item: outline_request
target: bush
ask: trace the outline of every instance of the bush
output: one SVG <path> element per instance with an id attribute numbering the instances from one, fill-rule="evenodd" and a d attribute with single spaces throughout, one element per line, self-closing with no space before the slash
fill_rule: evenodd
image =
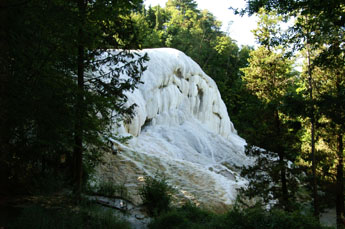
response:
<path id="1" fill-rule="evenodd" d="M 100 184 L 98 192 L 99 194 L 103 194 L 104 196 L 113 197 L 120 197 L 125 199 L 129 199 L 129 196 L 127 187 L 124 186 L 126 185 L 120 184 L 116 184 L 108 182 L 106 182 Z"/>
<path id="2" fill-rule="evenodd" d="M 121 219 L 114 215 L 114 211 L 110 209 L 106 209 L 102 207 L 92 204 L 88 207 L 84 207 L 81 211 L 84 221 L 88 223 L 86 226 L 84 222 L 84 227 L 82 228 L 107 228 L 130 229 L 130 223 L 122 219 Z"/>
<path id="3" fill-rule="evenodd" d="M 87 193 L 99 195 L 107 197 L 118 197 L 123 199 L 130 200 L 130 196 L 127 187 L 123 184 L 117 184 L 110 182 L 100 182 L 96 187 L 90 188 L 92 187 L 87 187 L 86 191 Z"/>
<path id="4" fill-rule="evenodd" d="M 166 178 L 158 175 L 155 175 L 155 177 L 145 177 L 145 183 L 139 190 L 139 194 L 143 202 L 143 205 L 147 208 L 148 212 L 151 216 L 157 216 L 166 211 L 169 210 L 172 198 L 171 196 L 173 192 L 174 191 L 172 187 L 167 184 L 167 182 Z"/>
<path id="5" fill-rule="evenodd" d="M 176 208 L 172 209 L 168 212 L 164 213 L 160 216 L 154 219 L 149 225 L 149 229 L 158 229 L 163 228 L 167 229 L 172 228 L 176 229 L 195 228 L 205 229 L 212 228 L 219 228 L 215 226 L 220 224 L 221 216 L 216 215 L 208 211 L 199 208 L 195 206 L 190 204 L 186 204 L 180 208 Z"/>
<path id="6" fill-rule="evenodd" d="M 81 206 L 79 211 L 72 211 L 68 209 L 50 209 L 35 205 L 27 206 L 23 208 L 19 217 L 11 222 L 7 222 L 10 224 L 4 226 L 11 228 L 26 228 L 30 229 L 43 228 L 51 229 L 70 228 L 80 229 L 85 228 L 110 228 L 129 229 L 130 227 L 129 223 L 115 216 L 113 211 L 96 206 L 95 205 Z"/>
<path id="7" fill-rule="evenodd" d="M 82 219 L 79 215 L 75 214 L 70 214 L 66 212 L 61 210 L 57 210 L 47 209 L 37 205 L 28 206 L 23 208 L 19 217 L 14 221 L 7 227 L 14 228 L 26 228 L 30 229 L 39 228 L 52 228 L 50 229 L 57 228 L 55 229 L 62 228 L 81 228 L 82 223 Z"/>
<path id="8" fill-rule="evenodd" d="M 166 228 L 164 229 L 173 228 L 192 228 L 205 229 L 209 228 L 228 229 L 228 228 L 235 229 L 269 229 L 273 228 L 286 229 L 318 229 L 327 228 L 322 226 L 311 216 L 306 216 L 298 212 L 291 213 L 280 210 L 265 211 L 261 208 L 256 207 L 254 208 L 249 208 L 242 210 L 236 208 L 223 215 L 217 215 L 210 212 L 191 205 L 187 205 L 180 208 L 177 208 L 163 214 L 156 218 L 149 224 L 149 228 L 153 229 Z"/>

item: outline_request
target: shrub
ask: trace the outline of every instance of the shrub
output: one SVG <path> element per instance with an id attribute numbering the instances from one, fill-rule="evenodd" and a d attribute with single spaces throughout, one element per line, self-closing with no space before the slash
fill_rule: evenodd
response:
<path id="1" fill-rule="evenodd" d="M 205 229 L 212 228 L 219 228 L 215 225 L 221 225 L 220 221 L 221 217 L 210 212 L 197 207 L 191 204 L 187 204 L 179 208 L 174 208 L 167 212 L 154 219 L 149 225 L 149 229 L 158 229 L 163 228 L 167 229 L 172 228 L 176 229 L 195 228 Z"/>
<path id="2" fill-rule="evenodd" d="M 108 209 L 95 205 L 91 203 L 91 205 L 85 207 L 81 210 L 81 214 L 83 218 L 84 222 L 85 222 L 87 222 L 87 226 L 85 223 L 83 228 L 112 228 L 125 229 L 129 229 L 131 228 L 129 222 L 117 217 L 112 209 Z"/>
<path id="3" fill-rule="evenodd" d="M 68 209 L 50 209 L 35 205 L 31 206 L 27 206 L 23 208 L 19 217 L 11 222 L 7 222 L 9 223 L 4 227 L 13 228 L 29 228 L 27 229 L 46 228 L 50 229 L 71 228 L 79 229 L 86 228 L 110 228 L 129 229 L 131 224 L 115 216 L 113 211 L 96 206 L 95 205 L 81 206 L 79 211 L 72 211 Z"/>
<path id="4" fill-rule="evenodd" d="M 230 228 L 235 229 L 271 229 L 275 228 L 284 229 L 320 229 L 327 228 L 322 226 L 311 216 L 306 216 L 298 212 L 291 213 L 280 210 L 276 210 L 266 211 L 261 208 L 255 207 L 241 210 L 236 208 L 223 215 L 218 215 L 191 205 L 186 205 L 180 208 L 171 209 L 171 211 L 166 212 L 155 218 L 149 225 L 149 229 L 156 229 L 163 228 L 167 229 L 172 228 L 193 228 L 204 229 L 211 228 L 226 229 Z"/>
<path id="5" fill-rule="evenodd" d="M 89 187 L 87 190 L 89 193 L 103 196 L 110 197 L 119 197 L 123 199 L 130 200 L 130 195 L 129 195 L 127 187 L 123 184 L 117 184 L 110 182 L 101 182 L 101 183 L 96 186 L 97 187 L 91 188 Z"/>
<path id="6" fill-rule="evenodd" d="M 172 198 L 171 196 L 173 192 L 174 191 L 172 187 L 167 184 L 167 182 L 166 178 L 158 175 L 155 175 L 155 177 L 145 177 L 145 183 L 139 190 L 139 194 L 143 202 L 143 205 L 147 208 L 148 212 L 151 216 L 157 216 L 161 214 L 162 212 L 166 212 L 170 207 L 171 202 Z"/>
<path id="7" fill-rule="evenodd" d="M 300 212 L 288 212 L 281 210 L 275 209 L 268 211 L 262 209 L 262 208 L 257 207 L 240 210 L 235 208 L 226 214 L 225 219 L 225 223 L 228 227 L 233 228 L 263 229 L 268 228 L 291 229 L 316 229 L 327 228 L 321 226 L 319 222 L 317 221 L 311 216 L 304 215 Z"/>

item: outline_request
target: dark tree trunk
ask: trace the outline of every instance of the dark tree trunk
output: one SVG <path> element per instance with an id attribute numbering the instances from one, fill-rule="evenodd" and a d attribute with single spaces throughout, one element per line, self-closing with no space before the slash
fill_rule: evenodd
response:
<path id="1" fill-rule="evenodd" d="M 344 149 L 343 146 L 343 136 L 342 134 L 338 134 L 338 160 L 336 180 L 336 213 L 337 225 L 337 229 L 340 229 L 345 228 L 344 221 L 344 179 L 343 168 L 344 170 L 343 161 L 343 153 Z"/>
<path id="2" fill-rule="evenodd" d="M 286 211 L 290 211 L 289 204 L 288 190 L 287 186 L 286 169 L 284 161 L 284 154 L 282 153 L 280 154 L 279 155 L 280 169 L 280 173 L 282 189 L 282 196 L 283 206 Z"/>
<path id="3" fill-rule="evenodd" d="M 309 49 L 309 44 L 308 47 L 307 51 L 308 65 L 309 85 L 309 98 L 312 104 L 311 105 L 311 111 L 310 115 L 311 123 L 311 148 L 312 168 L 312 180 L 313 200 L 313 204 L 314 210 L 313 214 L 316 219 L 319 220 L 319 208 L 317 190 L 317 184 L 316 167 L 315 146 L 315 114 L 313 102 L 313 87 L 312 80 L 311 63 Z"/>
<path id="4" fill-rule="evenodd" d="M 285 156 L 284 149 L 279 145 L 276 150 L 278 151 L 279 160 L 280 172 L 281 187 L 282 195 L 282 204 L 284 208 L 284 210 L 288 211 L 290 210 L 289 205 L 288 189 L 287 184 L 286 171 L 286 167 L 284 162 L 285 158 Z M 281 123 L 279 118 L 279 114 L 277 110 L 274 112 L 276 124 L 277 132 L 277 136 L 281 137 Z"/>
<path id="5" fill-rule="evenodd" d="M 8 11 L 6 7 L 8 1 L 4 0 L 0 2 L 0 38 L 0 51 L 1 49 L 0 58 L 0 111 L 1 109 L 0 116 L 0 185 L 2 190 L 0 192 L 7 193 L 7 184 L 8 184 L 7 180 L 10 175 L 10 170 L 7 165 L 6 161 L 9 154 L 9 134 L 7 134 L 9 128 L 7 127 L 8 125 L 7 119 L 8 115 L 7 104 L 8 95 L 7 94 L 8 84 L 10 77 L 10 65 L 8 61 L 11 58 L 7 58 L 9 54 L 8 34 L 8 27 L 9 29 L 8 20 Z"/>
<path id="6" fill-rule="evenodd" d="M 79 20 L 78 39 L 78 54 L 77 61 L 78 69 L 77 67 L 78 87 L 76 105 L 75 135 L 74 138 L 75 143 L 74 148 L 75 167 L 74 171 L 75 185 L 75 191 L 78 196 L 80 196 L 82 184 L 82 180 L 83 170 L 82 166 L 83 150 L 83 132 L 84 100 L 84 73 L 85 69 L 84 62 L 85 58 L 84 35 L 83 28 L 85 17 L 86 4 L 84 0 L 78 0 L 78 6 L 79 14 L 80 22 Z"/>
<path id="7" fill-rule="evenodd" d="M 0 2 L 0 38 L 1 36 L 0 43 L 0 48 L 1 52 L 0 57 L 0 107 L 1 111 L 0 118 L 0 132 L 5 130 L 7 114 L 6 104 L 8 83 L 10 78 L 10 68 L 11 68 L 9 60 L 9 50 L 8 38 L 9 40 L 8 31 L 8 14 L 6 6 L 7 2 L 4 0 Z M 5 138 L 4 140 L 4 136 L 1 132 L 0 139 L 0 151 L 3 148 L 6 143 Z M 6 152 L 0 152 L 1 154 Z"/>

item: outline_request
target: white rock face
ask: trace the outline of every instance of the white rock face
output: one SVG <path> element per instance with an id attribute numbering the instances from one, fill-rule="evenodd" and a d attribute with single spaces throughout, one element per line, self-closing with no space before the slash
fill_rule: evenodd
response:
<path id="1" fill-rule="evenodd" d="M 164 48 L 160 49 L 151 49 L 140 51 L 148 53 L 150 60 L 147 64 L 148 67 L 140 80 L 144 82 L 132 93 L 128 94 L 128 104 L 137 103 L 136 115 L 130 124 L 121 126 L 118 130 L 120 134 L 133 136 L 126 146 L 117 142 L 116 144 L 120 151 L 114 160 L 109 158 L 107 164 L 100 171 L 115 180 L 122 180 L 132 187 L 138 185 L 138 177 L 145 175 L 153 175 L 157 172 L 165 174 L 171 184 L 177 188 L 181 197 L 188 198 L 200 204 L 209 205 L 222 203 L 230 205 L 236 196 L 236 188 L 244 186 L 246 181 L 239 176 L 234 167 L 248 164 L 250 161 L 244 153 L 245 140 L 238 136 L 229 118 L 225 104 L 222 100 L 216 84 L 211 78 L 204 73 L 197 63 L 183 53 L 175 49 Z M 117 172 L 112 174 L 112 169 Z"/>

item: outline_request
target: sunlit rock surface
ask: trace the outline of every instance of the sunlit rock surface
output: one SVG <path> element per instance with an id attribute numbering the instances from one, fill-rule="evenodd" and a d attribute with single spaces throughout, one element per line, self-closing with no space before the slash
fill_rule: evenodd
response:
<path id="1" fill-rule="evenodd" d="M 98 176 L 103 179 L 125 184 L 134 195 L 138 187 L 143 184 L 142 177 L 146 175 L 152 176 L 158 172 L 166 176 L 170 184 L 178 190 L 177 196 L 178 200 L 189 199 L 196 203 L 213 209 L 233 203 L 236 197 L 236 189 L 245 185 L 246 181 L 239 176 L 236 166 L 247 165 L 250 161 L 244 153 L 245 140 L 239 137 L 230 119 L 215 82 L 203 72 L 199 65 L 183 53 L 174 49 L 164 48 L 160 49 L 150 49 L 141 51 L 148 53 L 150 60 L 147 64 L 148 67 L 141 79 L 143 81 L 133 93 L 128 94 L 128 104 L 137 104 L 136 115 L 130 124 L 122 124 L 117 130 L 119 134 L 134 136 L 124 145 L 114 140 L 114 145 L 119 154 L 115 155 L 109 154 L 105 156 L 105 161 L 98 169 Z M 140 202 L 136 195 L 133 201 Z"/>

